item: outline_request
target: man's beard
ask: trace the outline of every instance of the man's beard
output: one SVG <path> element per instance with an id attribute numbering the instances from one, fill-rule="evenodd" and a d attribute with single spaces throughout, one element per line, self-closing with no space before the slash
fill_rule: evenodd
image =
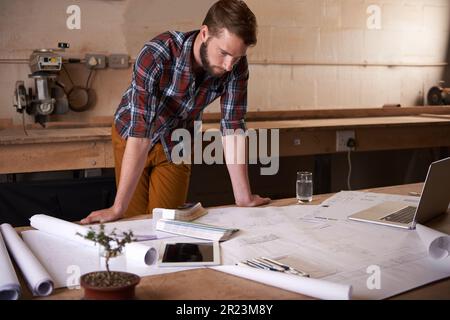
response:
<path id="1" fill-rule="evenodd" d="M 214 77 L 218 77 L 222 76 L 225 71 L 224 71 L 220 73 L 215 72 L 212 65 L 211 65 L 208 57 L 207 48 L 207 47 L 210 40 L 209 38 L 206 42 L 201 43 L 200 50 L 200 56 L 203 69 L 210 75 Z"/>

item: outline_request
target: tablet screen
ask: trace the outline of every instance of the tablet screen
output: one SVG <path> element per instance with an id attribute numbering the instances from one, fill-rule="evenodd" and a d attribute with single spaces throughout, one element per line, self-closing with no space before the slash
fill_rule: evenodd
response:
<path id="1" fill-rule="evenodd" d="M 170 243 L 165 246 L 165 250 L 162 258 L 162 262 L 165 263 L 194 262 L 214 262 L 214 252 L 213 243 Z"/>

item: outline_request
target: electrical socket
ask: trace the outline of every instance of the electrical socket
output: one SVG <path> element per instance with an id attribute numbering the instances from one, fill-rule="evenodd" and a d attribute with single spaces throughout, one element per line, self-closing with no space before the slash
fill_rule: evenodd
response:
<path id="1" fill-rule="evenodd" d="M 97 54 L 86 54 L 85 57 L 85 63 L 87 68 L 90 69 L 102 69 L 106 68 L 106 57 L 105 55 Z"/>
<path id="2" fill-rule="evenodd" d="M 336 131 L 336 150 L 337 152 L 344 151 L 352 150 L 355 148 L 348 147 L 347 144 L 350 138 L 351 139 L 356 140 L 355 135 L 355 131 L 351 130 L 344 130 L 342 131 Z"/>
<path id="3" fill-rule="evenodd" d="M 129 67 L 129 56 L 125 54 L 112 54 L 108 56 L 108 66 L 111 68 L 120 69 Z"/>

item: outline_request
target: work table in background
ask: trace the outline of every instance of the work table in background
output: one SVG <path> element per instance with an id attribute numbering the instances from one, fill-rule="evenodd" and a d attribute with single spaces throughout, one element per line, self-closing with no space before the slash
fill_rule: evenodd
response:
<path id="1" fill-rule="evenodd" d="M 421 114 L 423 115 L 347 118 L 264 121 L 247 121 L 247 127 L 253 129 L 280 129 L 280 156 L 295 156 L 336 153 L 336 132 L 342 130 L 354 130 L 357 143 L 355 151 L 370 151 L 438 147 L 450 147 L 450 115 L 434 114 Z M 101 168 L 110 168 L 114 167 L 110 127 L 88 127 L 86 128 L 52 128 L 27 130 L 27 136 L 21 128 L 9 128 L 0 130 L 0 174 L 66 170 Z M 203 123 L 203 130 L 219 129 L 218 123 Z"/>

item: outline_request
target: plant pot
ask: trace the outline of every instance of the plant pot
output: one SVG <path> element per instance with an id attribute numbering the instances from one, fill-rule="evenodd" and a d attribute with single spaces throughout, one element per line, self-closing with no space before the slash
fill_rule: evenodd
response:
<path id="1" fill-rule="evenodd" d="M 135 299 L 135 287 L 140 282 L 140 278 L 138 275 L 126 272 L 115 271 L 111 271 L 111 278 L 107 281 L 107 271 L 98 271 L 85 274 L 80 277 L 80 284 L 84 291 L 84 299 L 89 300 L 120 300 Z"/>

